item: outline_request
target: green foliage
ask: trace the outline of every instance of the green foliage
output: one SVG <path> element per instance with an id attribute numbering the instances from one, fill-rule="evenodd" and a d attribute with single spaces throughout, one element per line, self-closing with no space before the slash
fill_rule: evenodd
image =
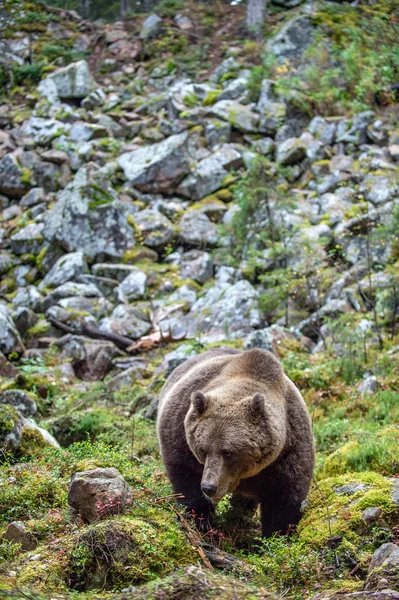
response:
<path id="1" fill-rule="evenodd" d="M 31 64 L 22 65 L 14 66 L 12 70 L 14 79 L 14 83 L 17 85 L 22 85 L 37 84 L 41 79 L 45 63 L 42 61 Z"/>

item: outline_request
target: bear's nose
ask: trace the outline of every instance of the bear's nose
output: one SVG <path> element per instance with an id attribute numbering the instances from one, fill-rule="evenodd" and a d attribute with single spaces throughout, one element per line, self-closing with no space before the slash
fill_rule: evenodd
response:
<path id="1" fill-rule="evenodd" d="M 202 483 L 201 485 L 201 489 L 203 493 L 209 497 L 213 497 L 215 494 L 217 490 L 217 487 L 211 484 L 206 483 Z"/>

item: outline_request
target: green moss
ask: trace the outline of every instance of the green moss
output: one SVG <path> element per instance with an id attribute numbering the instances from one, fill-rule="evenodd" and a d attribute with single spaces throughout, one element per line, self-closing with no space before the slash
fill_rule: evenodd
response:
<path id="1" fill-rule="evenodd" d="M 177 526 L 173 512 L 171 516 L 164 510 L 156 510 L 148 506 L 134 511 L 134 515 L 105 521 L 88 527 L 86 531 L 80 535 L 71 553 L 70 575 L 73 588 L 80 591 L 95 589 L 120 589 L 128 585 L 142 583 L 191 562 L 196 559 L 196 555 Z"/>
<path id="2" fill-rule="evenodd" d="M 11 432 L 17 424 L 19 420 L 18 412 L 15 407 L 7 404 L 0 404 L 0 439 L 6 434 Z"/>
<path id="3" fill-rule="evenodd" d="M 323 473 L 327 476 L 335 474 L 342 474 L 348 472 L 359 472 L 363 471 L 374 470 L 385 475 L 396 475 L 399 470 L 399 463 L 397 451 L 399 440 L 399 426 L 392 425 L 375 432 L 368 431 L 358 432 L 357 439 L 349 442 L 335 451 L 332 455 L 327 458 L 324 465 Z"/>
<path id="4" fill-rule="evenodd" d="M 24 426 L 22 430 L 21 442 L 18 448 L 18 455 L 26 457 L 37 454 L 42 452 L 43 448 L 47 445 L 43 437 L 40 432 L 36 429 Z"/>
<path id="5" fill-rule="evenodd" d="M 320 480 L 317 487 L 313 487 L 308 499 L 309 505 L 298 527 L 299 540 L 312 546 L 321 548 L 327 546 L 328 539 L 335 536 L 342 536 L 346 540 L 358 546 L 361 542 L 361 537 L 357 531 L 362 521 L 361 515 L 366 508 L 377 506 L 383 509 L 384 516 L 388 521 L 395 512 L 397 508 L 392 499 L 391 494 L 392 485 L 389 480 L 375 472 L 365 472 L 363 473 L 351 473 Z M 365 488 L 350 495 L 336 492 L 341 486 L 361 483 Z M 372 533 L 370 533 L 369 542 L 373 540 Z"/>
<path id="6" fill-rule="evenodd" d="M 202 105 L 205 106 L 213 106 L 216 102 L 222 91 L 216 90 L 208 93 L 204 99 L 203 98 Z"/>

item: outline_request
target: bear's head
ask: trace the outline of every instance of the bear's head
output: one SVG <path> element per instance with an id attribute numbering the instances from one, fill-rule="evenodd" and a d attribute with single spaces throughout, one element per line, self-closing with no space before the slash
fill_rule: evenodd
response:
<path id="1" fill-rule="evenodd" d="M 185 428 L 188 445 L 196 458 L 204 467 L 201 484 L 203 493 L 217 503 L 225 494 L 233 492 L 241 480 L 257 475 L 262 470 L 276 460 L 285 445 L 286 437 L 286 422 L 284 397 L 273 392 L 267 397 L 260 393 L 253 393 L 232 402 L 228 395 L 211 392 L 196 391 L 191 396 L 191 404 L 185 420 Z"/>

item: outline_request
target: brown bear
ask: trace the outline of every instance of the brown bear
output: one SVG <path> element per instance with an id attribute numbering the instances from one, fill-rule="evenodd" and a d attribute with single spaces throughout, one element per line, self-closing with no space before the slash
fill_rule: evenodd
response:
<path id="1" fill-rule="evenodd" d="M 157 424 L 157 432 L 163 460 L 175 493 L 180 495 L 178 502 L 196 517 L 197 523 L 207 527 L 211 525 L 215 505 L 226 494 L 233 493 L 234 503 L 253 508 L 261 503 L 262 536 L 269 537 L 276 532 L 288 532 L 291 526 L 298 523 L 301 513 L 301 504 L 308 492 L 314 468 L 314 449 L 310 418 L 303 399 L 293 382 L 285 375 L 277 358 L 269 352 L 259 349 L 240 351 L 229 348 L 218 348 L 206 352 L 189 360 L 176 368 L 166 382 L 160 394 Z"/>

